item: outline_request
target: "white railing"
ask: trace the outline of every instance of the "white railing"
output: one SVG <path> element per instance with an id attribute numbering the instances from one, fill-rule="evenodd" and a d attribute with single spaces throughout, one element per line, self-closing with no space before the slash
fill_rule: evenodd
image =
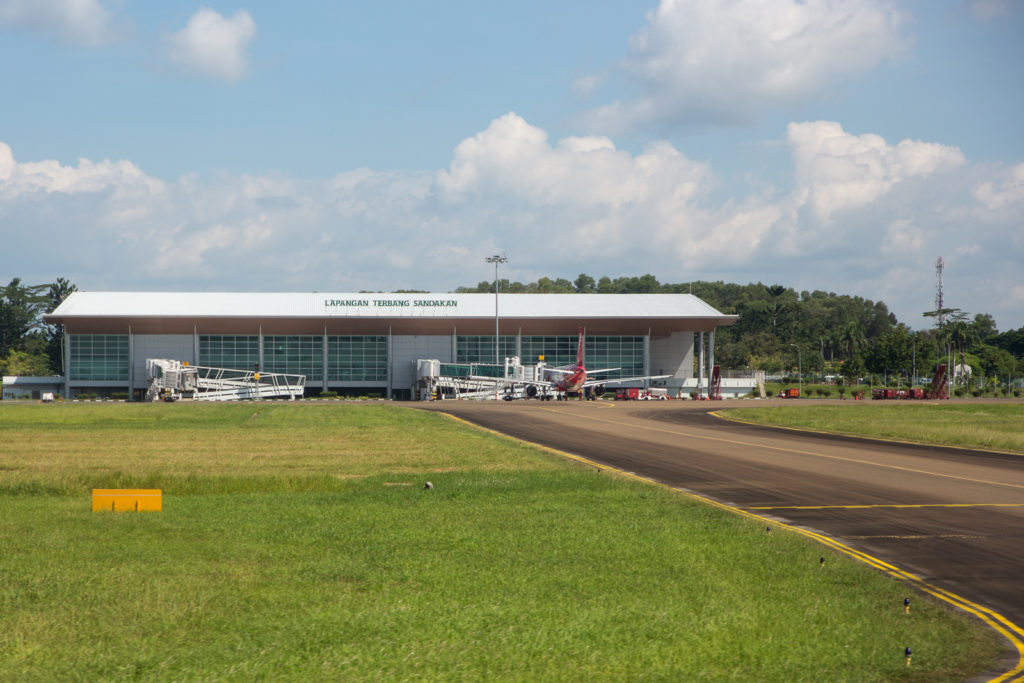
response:
<path id="1" fill-rule="evenodd" d="M 246 370 L 187 365 L 176 360 L 146 359 L 151 383 L 147 393 L 147 400 L 190 398 L 197 401 L 225 401 L 285 397 L 292 399 L 301 398 L 304 392 L 305 375 L 260 372 Z"/>

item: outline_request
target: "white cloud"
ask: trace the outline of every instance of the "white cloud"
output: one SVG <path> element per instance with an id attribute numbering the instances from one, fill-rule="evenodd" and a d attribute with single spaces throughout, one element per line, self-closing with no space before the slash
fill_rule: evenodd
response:
<path id="1" fill-rule="evenodd" d="M 875 135 L 852 135 L 831 121 L 793 124 L 788 139 L 793 152 L 793 187 L 733 191 L 729 199 L 709 165 L 694 161 L 667 142 L 654 143 L 638 154 L 619 149 L 609 137 L 552 138 L 511 112 L 454 148 L 449 166 L 432 173 L 383 172 L 363 167 L 314 181 L 273 174 L 156 180 L 128 161 L 18 162 L 7 145 L 0 143 L 0 225 L 20 227 L 5 234 L 0 269 L 33 281 L 24 264 L 46 264 L 46 278 L 69 276 L 83 289 L 361 290 L 406 287 L 443 290 L 489 278 L 484 256 L 507 251 L 511 259 L 502 275 L 526 281 L 543 275 L 572 278 L 580 272 L 613 276 L 652 273 L 668 283 L 710 278 L 737 282 L 768 281 L 883 299 L 902 321 L 919 326 L 934 294 L 932 263 L 939 254 L 946 258 L 950 306 L 993 314 L 1003 328 L 1023 325 L 1021 304 L 1007 293 L 1022 289 L 1024 202 L 1020 199 L 1021 167 L 971 166 L 957 149 L 918 141 L 890 143 Z"/>
<path id="2" fill-rule="evenodd" d="M 212 250 L 236 253 L 240 258 L 249 258 L 252 251 L 269 241 L 273 233 L 258 220 L 235 226 L 218 224 L 204 229 L 190 231 L 186 234 L 181 235 L 182 239 L 168 239 L 159 244 L 152 266 L 156 272 L 163 273 L 202 269 L 205 256 Z"/>
<path id="3" fill-rule="evenodd" d="M 918 253 L 928 244 L 923 231 L 909 219 L 901 219 L 895 221 L 888 227 L 883 245 L 885 250 L 897 253 Z"/>
<path id="4" fill-rule="evenodd" d="M 992 211 L 1012 204 L 1024 202 L 1024 162 L 1010 169 L 1006 175 L 996 180 L 987 180 L 979 183 L 973 190 L 974 197 Z"/>
<path id="5" fill-rule="evenodd" d="M 153 192 L 161 192 L 164 184 L 159 180 L 147 177 L 137 166 L 127 161 L 112 162 L 108 160 L 96 163 L 86 159 L 80 159 L 77 167 L 64 166 L 53 160 L 23 163 L 16 162 L 11 149 L 7 144 L 0 142 L 0 198 L 7 198 L 31 192 L 94 193 L 108 188 L 124 192 L 133 187 L 142 186 Z"/>
<path id="6" fill-rule="evenodd" d="M 851 2 L 840 0 L 705 0 L 698 2 L 664 0 L 648 16 L 648 25 L 632 37 L 624 71 L 642 92 L 637 97 L 613 102 L 590 113 L 593 125 L 613 131 L 637 124 L 670 124 L 735 122 L 753 120 L 760 108 L 798 103 L 818 94 L 837 78 L 865 72 L 904 49 L 907 42 L 900 34 L 901 16 L 882 0 Z"/>
<path id="7" fill-rule="evenodd" d="M 246 49 L 256 34 L 256 25 L 251 15 L 246 10 L 238 10 L 229 19 L 211 9 L 203 7 L 195 13 L 184 28 L 166 38 L 168 58 L 174 63 L 195 74 L 229 82 L 237 82 L 243 75 L 247 65 Z"/>
<path id="8" fill-rule="evenodd" d="M 118 36 L 111 15 L 98 0 L 7 0 L 0 3 L 0 27 L 19 28 L 41 31 L 63 42 L 86 46 L 96 46 L 110 42 Z"/>
<path id="9" fill-rule="evenodd" d="M 910 179 L 923 177 L 962 165 L 967 160 L 959 149 L 934 143 L 904 140 L 893 146 L 877 135 L 867 134 L 858 136 L 846 132 L 836 122 L 789 123 L 787 134 L 795 164 L 795 173 L 800 203 L 808 203 L 823 222 L 828 223 L 837 212 L 865 206 L 879 199 L 899 184 Z"/>
<path id="10" fill-rule="evenodd" d="M 512 193 L 537 205 L 598 206 L 618 209 L 647 201 L 655 193 L 665 188 L 674 199 L 685 201 L 698 193 L 708 180 L 709 170 L 706 165 L 688 160 L 671 145 L 663 142 L 651 145 L 636 157 L 620 149 L 607 137 L 568 137 L 551 146 L 544 131 L 531 125 L 513 112 L 493 121 L 487 129 L 457 145 L 449 170 L 438 173 L 437 185 L 448 196 L 462 196 L 469 192 L 493 192 Z"/>

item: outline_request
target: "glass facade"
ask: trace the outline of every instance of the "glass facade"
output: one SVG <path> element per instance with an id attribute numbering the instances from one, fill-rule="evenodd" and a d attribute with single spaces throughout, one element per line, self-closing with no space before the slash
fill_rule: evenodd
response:
<path id="1" fill-rule="evenodd" d="M 458 335 L 456 342 L 456 363 L 495 363 L 495 339 L 493 335 Z M 506 357 L 516 356 L 516 337 L 512 335 L 504 335 L 499 337 L 498 351 L 499 355 L 499 363 L 503 364 Z"/>
<path id="2" fill-rule="evenodd" d="M 644 336 L 591 336 L 585 338 L 584 346 L 585 366 L 590 369 L 619 368 L 613 372 L 601 373 L 602 378 L 612 379 L 644 375 Z M 549 366 L 567 365 L 576 362 L 578 335 L 550 336 L 535 336 L 523 335 L 521 345 L 521 362 L 525 365 L 536 365 L 544 355 L 544 363 Z M 456 342 L 456 363 L 494 363 L 494 335 L 458 336 Z M 500 336 L 499 341 L 499 353 L 502 360 L 516 354 L 516 336 Z M 478 368 L 473 371 L 477 374 L 487 374 L 486 368 Z M 453 367 L 447 367 L 449 373 L 456 374 Z M 468 373 L 468 368 L 464 368 L 462 373 Z"/>
<path id="3" fill-rule="evenodd" d="M 69 345 L 70 359 L 69 376 L 70 380 L 125 381 L 129 380 L 129 335 L 97 335 L 75 334 L 69 336 Z"/>
<path id="4" fill-rule="evenodd" d="M 298 374 L 305 375 L 307 382 L 317 382 L 323 380 L 323 337 L 319 335 L 269 335 L 264 337 L 263 371 L 273 373 Z"/>
<path id="5" fill-rule="evenodd" d="M 259 340 L 257 335 L 199 335 L 199 366 L 246 370 L 251 370 L 259 360 Z"/>
<path id="6" fill-rule="evenodd" d="M 644 375 L 644 336 L 587 336 L 584 343 L 584 365 L 590 370 L 609 368 L 619 368 L 613 372 L 601 373 L 600 378 L 607 379 Z M 575 363 L 578 345 L 578 336 L 522 336 L 522 364 L 536 365 L 543 354 L 545 365 L 557 366 Z"/>
<path id="7" fill-rule="evenodd" d="M 387 382 L 387 336 L 328 336 L 328 382 L 362 381 L 367 382 Z"/>

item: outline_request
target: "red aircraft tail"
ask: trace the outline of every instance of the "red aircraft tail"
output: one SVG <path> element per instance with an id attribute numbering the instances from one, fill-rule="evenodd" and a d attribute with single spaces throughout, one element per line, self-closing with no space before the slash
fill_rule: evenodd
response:
<path id="1" fill-rule="evenodd" d="M 577 355 L 576 364 L 579 367 L 584 367 L 584 337 L 585 335 L 584 328 L 580 327 L 579 330 L 579 338 Z"/>

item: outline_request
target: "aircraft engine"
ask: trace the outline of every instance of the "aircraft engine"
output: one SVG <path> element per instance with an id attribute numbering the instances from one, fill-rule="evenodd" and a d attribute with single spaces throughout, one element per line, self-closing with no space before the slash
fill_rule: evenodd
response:
<path id="1" fill-rule="evenodd" d="M 593 389 L 593 394 L 597 397 L 603 396 L 606 390 L 604 385 L 596 385 Z"/>
<path id="2" fill-rule="evenodd" d="M 537 387 L 534 385 L 528 385 L 525 390 L 526 396 L 531 399 L 536 398 L 538 391 Z"/>

